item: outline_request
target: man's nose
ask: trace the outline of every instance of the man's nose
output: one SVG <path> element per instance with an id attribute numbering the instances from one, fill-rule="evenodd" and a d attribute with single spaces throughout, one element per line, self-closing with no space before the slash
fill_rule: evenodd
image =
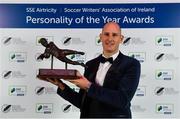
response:
<path id="1" fill-rule="evenodd" d="M 113 40 L 113 35 L 111 33 L 108 37 L 108 40 L 111 41 Z"/>

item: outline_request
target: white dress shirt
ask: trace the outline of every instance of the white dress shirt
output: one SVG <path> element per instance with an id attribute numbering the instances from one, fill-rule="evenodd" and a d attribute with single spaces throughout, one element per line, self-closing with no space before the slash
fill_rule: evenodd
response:
<path id="1" fill-rule="evenodd" d="M 97 74 L 96 75 L 96 79 L 95 80 L 98 85 L 103 86 L 104 80 L 105 77 L 108 70 L 112 64 L 108 62 L 104 62 L 106 63 L 100 63 L 99 67 L 98 68 Z M 119 54 L 119 52 L 118 52 L 111 56 L 113 59 L 113 61 L 116 59 Z M 101 56 L 106 57 L 104 55 Z"/>

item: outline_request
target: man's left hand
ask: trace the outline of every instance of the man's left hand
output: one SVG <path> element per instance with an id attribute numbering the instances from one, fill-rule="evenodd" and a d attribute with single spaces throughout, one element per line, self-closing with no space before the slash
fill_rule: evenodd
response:
<path id="1" fill-rule="evenodd" d="M 78 77 L 78 79 L 68 80 L 70 82 L 74 84 L 80 88 L 86 90 L 88 90 L 90 88 L 91 84 L 91 83 L 88 79 L 83 76 L 78 72 L 79 79 Z"/>

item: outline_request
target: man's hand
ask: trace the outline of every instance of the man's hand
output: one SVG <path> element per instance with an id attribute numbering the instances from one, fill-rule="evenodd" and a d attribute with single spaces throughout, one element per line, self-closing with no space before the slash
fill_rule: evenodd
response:
<path id="1" fill-rule="evenodd" d="M 77 75 L 79 78 L 78 79 L 68 80 L 70 82 L 74 84 L 80 88 L 86 90 L 88 90 L 90 88 L 91 84 L 92 83 L 88 80 L 86 80 L 88 79 L 83 76 L 78 72 L 77 71 Z"/>

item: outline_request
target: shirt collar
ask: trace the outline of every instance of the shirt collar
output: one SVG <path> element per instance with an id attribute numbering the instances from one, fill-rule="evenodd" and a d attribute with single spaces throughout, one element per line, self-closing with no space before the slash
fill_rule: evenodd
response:
<path id="1" fill-rule="evenodd" d="M 114 62 L 115 58 L 116 59 L 120 52 L 119 50 L 118 52 L 114 54 L 111 56 L 109 57 L 112 57 Z M 103 53 L 102 56 L 106 58 Z"/>

